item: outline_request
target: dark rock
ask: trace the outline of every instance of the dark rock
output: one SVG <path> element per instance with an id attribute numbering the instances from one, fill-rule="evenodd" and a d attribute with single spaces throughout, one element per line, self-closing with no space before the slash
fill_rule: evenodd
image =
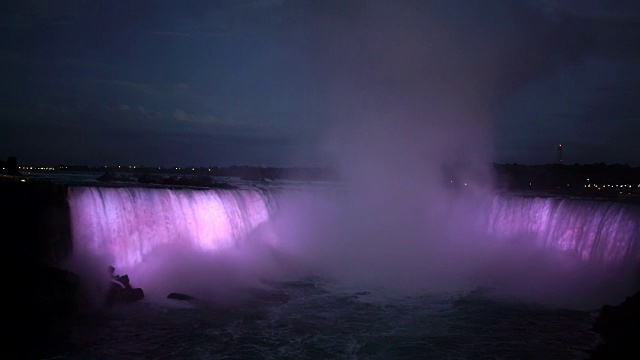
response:
<path id="1" fill-rule="evenodd" d="M 113 281 L 107 294 L 107 304 L 122 303 L 134 302 L 140 300 L 144 298 L 144 291 L 140 288 L 130 288 L 124 287 L 114 282 Z"/>
<path id="2" fill-rule="evenodd" d="M 72 328 L 78 314 L 81 291 L 80 280 L 77 275 L 69 271 L 49 265 L 36 265 L 27 271 L 31 274 L 25 279 L 28 283 L 24 284 L 26 297 L 19 306 L 24 306 L 26 310 L 19 315 L 21 324 L 25 329 L 31 345 L 26 348 L 26 353 L 22 354 L 28 358 L 38 358 L 44 356 L 59 354 L 65 351 L 70 344 L 70 339 Z"/>
<path id="3" fill-rule="evenodd" d="M 107 304 L 122 303 L 138 301 L 144 298 L 144 291 L 140 288 L 134 288 L 131 286 L 129 278 L 127 274 L 123 275 L 114 275 L 115 269 L 113 266 L 109 266 L 108 270 L 112 278 L 110 287 L 107 293 Z"/>
<path id="4" fill-rule="evenodd" d="M 189 301 L 190 300 L 194 300 L 195 298 L 189 295 L 184 294 L 180 293 L 172 292 L 167 297 L 167 298 L 172 299 Z"/>
<path id="5" fill-rule="evenodd" d="M 130 280 L 127 274 L 120 276 L 115 276 L 114 279 L 115 281 L 120 283 L 121 284 L 126 288 L 131 289 Z"/>
<path id="6" fill-rule="evenodd" d="M 606 305 L 602 307 L 594 325 L 593 330 L 601 335 L 603 341 L 592 353 L 592 359 L 640 359 L 640 290 L 617 306 Z"/>

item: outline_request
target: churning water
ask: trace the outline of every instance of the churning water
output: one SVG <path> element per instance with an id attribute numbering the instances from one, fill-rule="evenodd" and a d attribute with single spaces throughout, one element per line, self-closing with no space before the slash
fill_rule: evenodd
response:
<path id="1" fill-rule="evenodd" d="M 69 196 L 74 237 L 74 269 L 83 275 L 94 296 L 74 331 L 73 345 L 63 358 L 119 358 L 258 359 L 347 358 L 380 359 L 400 358 L 467 359 L 490 358 L 517 359 L 540 358 L 566 359 L 585 358 L 598 339 L 590 329 L 595 312 L 602 304 L 622 301 L 630 293 L 640 256 L 640 216 L 636 206 L 613 203 L 559 198 L 517 197 L 503 195 L 450 197 L 450 201 L 431 204 L 422 200 L 390 202 L 353 197 L 342 189 L 276 190 L 173 190 L 169 189 L 70 187 Z M 106 308 L 100 303 L 108 281 L 106 267 L 114 264 L 117 273 L 128 273 L 133 286 L 145 289 L 143 301 Z M 193 296 L 189 302 L 165 298 L 171 291 Z"/>
<path id="2" fill-rule="evenodd" d="M 74 336 L 75 347 L 61 358 L 76 359 L 487 359 L 580 359 L 589 357 L 587 351 L 596 344 L 597 338 L 590 330 L 594 314 L 497 299 L 482 293 L 425 295 L 401 297 L 378 297 L 366 292 L 350 292 L 338 290 L 318 279 L 303 279 L 298 281 L 270 283 L 268 289 L 248 293 L 244 300 L 232 306 L 216 306 L 209 303 L 196 301 L 185 303 L 175 300 L 150 298 L 131 304 L 123 304 L 83 319 Z"/>

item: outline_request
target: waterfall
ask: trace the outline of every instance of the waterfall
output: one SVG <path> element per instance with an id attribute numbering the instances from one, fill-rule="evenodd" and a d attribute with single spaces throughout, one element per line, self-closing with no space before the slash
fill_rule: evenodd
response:
<path id="1" fill-rule="evenodd" d="M 74 247 L 111 257 L 115 267 L 128 267 L 143 261 L 144 257 L 158 245 L 167 244 L 181 244 L 208 250 L 214 250 L 233 246 L 259 225 L 268 221 L 276 205 L 274 197 L 267 193 L 259 190 L 182 190 L 130 187 L 118 188 L 96 187 L 70 187 L 69 192 L 69 200 L 74 241 Z"/>
<path id="2" fill-rule="evenodd" d="M 485 219 L 487 232 L 503 238 L 525 236 L 533 237 L 538 246 L 575 254 L 581 260 L 608 265 L 638 264 L 640 260 L 640 206 L 610 201 L 547 197 L 497 196 L 492 199 Z"/>
<path id="3" fill-rule="evenodd" d="M 262 224 L 270 222 L 277 211 L 280 199 L 294 197 L 296 190 L 282 190 L 278 193 L 258 189 L 228 190 L 200 190 L 130 187 L 118 188 L 96 187 L 70 187 L 69 196 L 74 246 L 111 257 L 116 267 L 134 265 L 144 260 L 145 256 L 156 247 L 163 244 L 182 245 L 208 250 L 216 250 L 232 247 Z M 640 263 L 640 206 L 615 202 L 546 197 L 533 197 L 497 195 L 472 210 L 484 231 L 494 239 L 532 240 L 539 246 L 570 254 L 583 261 L 609 265 L 634 265 Z"/>

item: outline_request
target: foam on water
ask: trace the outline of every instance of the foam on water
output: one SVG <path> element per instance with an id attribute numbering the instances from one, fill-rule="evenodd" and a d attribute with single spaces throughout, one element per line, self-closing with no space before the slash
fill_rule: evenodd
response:
<path id="1" fill-rule="evenodd" d="M 365 292 L 348 292 L 331 289 L 331 284 L 313 279 L 304 279 L 299 281 L 271 283 L 269 289 L 245 303 L 230 307 L 217 307 L 197 302 L 186 305 L 148 300 L 111 308 L 109 312 L 84 320 L 73 335 L 75 347 L 59 359 L 111 358 L 126 359 L 177 357 L 184 359 L 256 358 L 265 359 L 352 359 L 356 358 L 379 359 L 417 359 L 486 358 L 519 359 L 525 358 L 586 359 L 597 338 L 590 328 L 592 314 L 561 310 L 528 304 L 497 301 L 480 293 L 465 295 L 428 295 L 398 298 L 384 298 Z"/>
<path id="2" fill-rule="evenodd" d="M 116 263 L 117 272 L 129 274 L 133 286 L 145 289 L 145 299 L 84 314 L 71 336 L 75 346 L 63 358 L 107 357 L 125 359 L 172 356 L 188 359 L 233 358 L 295 359 L 304 358 L 509 358 L 585 359 L 598 338 L 591 330 L 595 310 L 609 299 L 611 304 L 629 294 L 628 274 L 634 274 L 638 261 L 638 208 L 631 205 L 557 198 L 506 196 L 450 196 L 450 204 L 438 207 L 440 214 L 413 207 L 408 211 L 384 206 L 371 212 L 372 203 L 362 204 L 345 189 L 218 190 L 70 187 L 69 195 L 74 234 L 74 264 L 94 286 L 106 275 L 106 265 Z M 171 291 L 192 295 L 196 299 L 185 303 L 166 298 Z M 421 222 L 419 217 L 433 215 L 439 221 Z"/>
<path id="3" fill-rule="evenodd" d="M 91 265 L 93 274 L 101 274 L 100 268 L 112 264 L 121 272 L 129 273 L 134 281 L 151 293 L 186 292 L 220 300 L 236 299 L 233 291 L 249 286 L 258 286 L 263 279 L 290 279 L 309 274 L 338 279 L 353 288 L 402 290 L 410 293 L 454 291 L 482 286 L 495 286 L 531 300 L 570 302 L 596 292 L 606 283 L 610 292 L 620 282 L 619 297 L 630 289 L 640 257 L 640 215 L 637 207 L 623 204 L 569 199 L 496 195 L 471 201 L 466 197 L 453 197 L 450 205 L 436 212 L 384 212 L 384 216 L 349 200 L 344 192 L 292 190 L 267 191 L 258 189 L 230 190 L 178 190 L 142 188 L 70 187 L 69 194 L 76 257 Z M 593 296 L 591 306 L 605 300 Z M 421 217 L 435 216 L 436 221 Z"/>

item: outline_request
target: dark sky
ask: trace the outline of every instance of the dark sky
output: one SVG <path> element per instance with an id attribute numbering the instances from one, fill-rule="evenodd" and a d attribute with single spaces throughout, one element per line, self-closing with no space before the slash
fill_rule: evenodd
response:
<path id="1" fill-rule="evenodd" d="M 640 2 L 628 0 L 510 1 L 318 1 L 254 0 L 222 1 L 125 1 L 23 0 L 2 2 L 0 9 L 0 157 L 17 156 L 20 164 L 113 164 L 161 166 L 254 165 L 287 166 L 325 165 L 348 157 L 353 165 L 370 158 L 389 163 L 423 161 L 492 161 L 502 163 L 542 164 L 555 162 L 557 144 L 563 143 L 565 163 L 619 163 L 640 166 Z"/>

